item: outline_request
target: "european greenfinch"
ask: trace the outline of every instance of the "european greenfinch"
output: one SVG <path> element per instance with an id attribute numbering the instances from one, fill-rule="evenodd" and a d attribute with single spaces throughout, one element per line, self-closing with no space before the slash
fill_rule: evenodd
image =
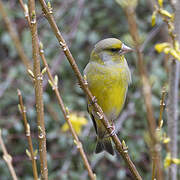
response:
<path id="1" fill-rule="evenodd" d="M 91 92 L 96 99 L 98 104 L 99 104 L 107 118 L 110 124 L 114 127 L 114 122 L 118 117 L 121 111 L 124 104 L 129 83 L 131 82 L 131 74 L 128 65 L 124 56 L 125 53 L 132 51 L 132 49 L 123 44 L 119 39 L 113 38 L 108 38 L 98 42 L 95 46 L 91 54 L 89 63 L 87 65 L 84 70 L 84 74 L 87 80 L 88 86 Z M 105 150 L 112 155 L 114 155 L 113 148 L 111 142 L 111 138 L 101 121 L 98 113 L 94 111 L 91 103 L 88 99 L 88 111 L 91 116 L 92 121 L 97 135 L 97 143 L 95 151 L 97 154 Z"/>

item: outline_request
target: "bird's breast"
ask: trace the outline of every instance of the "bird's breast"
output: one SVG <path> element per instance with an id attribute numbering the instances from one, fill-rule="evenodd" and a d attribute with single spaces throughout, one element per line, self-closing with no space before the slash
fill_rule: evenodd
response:
<path id="1" fill-rule="evenodd" d="M 126 95 L 126 93 L 128 86 L 128 82 L 130 78 L 130 75 L 128 66 L 119 65 L 115 66 L 116 65 L 106 67 L 101 65 L 95 64 L 92 63 L 87 66 L 85 70 L 85 73 L 87 77 L 88 85 L 89 88 L 92 93 L 96 98 L 98 103 L 101 107 L 103 111 L 109 119 L 113 120 L 117 118 L 123 106 Z"/>

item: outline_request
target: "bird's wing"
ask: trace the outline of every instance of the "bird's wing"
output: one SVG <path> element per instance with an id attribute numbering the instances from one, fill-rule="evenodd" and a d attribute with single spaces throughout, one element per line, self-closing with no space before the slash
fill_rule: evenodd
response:
<path id="1" fill-rule="evenodd" d="M 92 121 L 95 129 L 97 135 L 97 125 L 94 117 L 92 113 L 89 109 L 89 104 L 87 104 L 87 110 L 90 115 Z"/>

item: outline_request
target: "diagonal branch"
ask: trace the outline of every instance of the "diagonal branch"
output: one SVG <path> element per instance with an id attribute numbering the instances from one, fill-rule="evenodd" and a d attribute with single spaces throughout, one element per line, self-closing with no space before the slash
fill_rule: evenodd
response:
<path id="1" fill-rule="evenodd" d="M 75 131 L 69 118 L 69 113 L 67 109 L 64 104 L 60 94 L 60 91 L 58 90 L 58 86 L 57 82 L 55 82 L 51 73 L 49 67 L 45 58 L 43 48 L 42 50 L 42 45 L 41 43 L 40 55 L 47 72 L 49 79 L 50 84 L 56 95 L 58 102 L 59 105 L 63 113 L 65 120 L 66 120 L 69 127 L 71 133 L 72 133 L 74 140 L 75 143 L 79 151 L 81 156 L 82 156 L 86 169 L 87 168 L 89 176 L 91 180 L 95 180 L 96 179 L 94 174 L 88 161 L 87 157 L 85 153 L 81 142 L 80 142 L 78 137 Z"/>
<path id="2" fill-rule="evenodd" d="M 95 111 L 96 111 L 100 118 L 102 122 L 106 128 L 109 134 L 113 134 L 112 137 L 112 139 L 115 144 L 117 150 L 121 155 L 125 161 L 128 166 L 128 167 L 132 174 L 135 179 L 142 179 L 137 170 L 135 166 L 131 160 L 127 152 L 127 150 L 122 144 L 117 135 L 112 133 L 112 129 L 107 127 L 110 127 L 110 124 L 99 105 L 95 102 L 93 100 L 93 96 L 89 90 L 86 83 L 79 70 L 74 58 L 73 57 L 62 36 L 57 26 L 54 18 L 52 14 L 52 8 L 50 3 L 48 3 L 48 7 L 46 4 L 44 0 L 39 0 L 39 3 L 40 1 L 44 13 L 55 35 L 59 42 L 61 47 L 62 47 L 63 51 L 72 67 L 72 68 L 76 75 L 82 88 L 92 103 Z"/>

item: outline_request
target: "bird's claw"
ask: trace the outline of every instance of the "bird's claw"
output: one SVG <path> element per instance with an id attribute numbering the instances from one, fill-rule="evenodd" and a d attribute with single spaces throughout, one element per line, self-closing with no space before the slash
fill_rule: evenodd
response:
<path id="1" fill-rule="evenodd" d="M 116 134 L 115 131 L 115 126 L 113 124 L 112 126 L 108 126 L 107 129 L 112 129 L 111 133 L 108 133 L 110 134 L 105 137 L 105 138 L 110 137 L 111 135 L 111 137 L 115 135 Z"/>
<path id="2" fill-rule="evenodd" d="M 91 101 L 91 105 L 97 103 L 97 100 L 95 96 L 94 95 Z"/>

